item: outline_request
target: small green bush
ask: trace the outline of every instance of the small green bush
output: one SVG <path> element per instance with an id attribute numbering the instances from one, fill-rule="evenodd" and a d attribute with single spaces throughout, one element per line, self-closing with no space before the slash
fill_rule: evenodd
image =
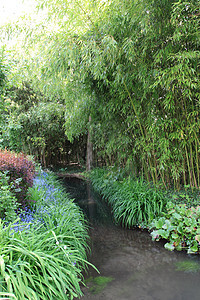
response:
<path id="1" fill-rule="evenodd" d="M 167 203 L 167 212 L 163 214 L 160 218 L 154 219 L 150 227 L 153 230 L 151 234 L 153 239 L 157 241 L 161 239 L 165 239 L 169 241 L 165 244 L 165 248 L 171 251 L 175 249 L 180 251 L 181 250 L 187 250 L 187 253 L 200 253 L 200 206 L 188 208 L 186 204 L 181 204 L 177 205 L 171 202 Z"/>
<path id="2" fill-rule="evenodd" d="M 8 179 L 9 180 L 8 176 L 6 176 L 6 173 L 0 172 L 0 217 L 1 219 L 5 219 L 7 221 L 14 221 L 12 220 L 16 219 L 16 211 L 18 206 L 17 204 L 17 200 L 13 193 L 11 191 L 12 187 L 10 183 L 9 185 Z"/>

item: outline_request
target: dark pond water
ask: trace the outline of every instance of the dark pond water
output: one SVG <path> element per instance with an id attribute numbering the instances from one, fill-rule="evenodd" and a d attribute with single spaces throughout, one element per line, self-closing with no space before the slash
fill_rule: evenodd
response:
<path id="1" fill-rule="evenodd" d="M 112 217 L 108 208 L 100 197 L 92 189 L 89 185 L 82 181 L 77 179 L 65 179 L 66 190 L 69 192 L 84 211 L 90 223 L 91 249 L 91 254 L 88 260 L 97 267 L 100 273 L 99 275 L 94 269 L 90 268 L 85 276 L 87 287 L 82 288 L 84 295 L 80 300 L 200 300 L 200 258 L 197 256 L 190 256 L 181 252 L 170 252 L 164 249 L 162 242 L 153 242 L 148 232 L 136 229 L 130 230 L 124 229 L 113 224 Z"/>

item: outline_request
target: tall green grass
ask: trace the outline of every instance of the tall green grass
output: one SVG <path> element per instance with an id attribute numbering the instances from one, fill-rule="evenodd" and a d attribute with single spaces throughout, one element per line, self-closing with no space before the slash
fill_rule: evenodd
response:
<path id="1" fill-rule="evenodd" d="M 93 169 L 88 175 L 91 181 L 94 188 L 106 199 L 110 206 L 111 206 L 115 221 L 122 224 L 124 226 L 129 228 L 133 226 L 146 226 L 157 216 L 159 216 L 164 209 L 167 202 L 167 198 L 166 193 L 156 188 L 154 188 L 148 183 L 138 179 L 126 178 L 121 177 L 119 173 L 111 170 L 101 169 Z"/>
<path id="2" fill-rule="evenodd" d="M 62 186 L 52 175 L 42 174 L 36 179 L 34 187 L 29 190 L 29 195 L 30 199 L 34 194 L 34 212 L 30 223 L 20 227 L 20 221 L 6 225 L 1 220 L 0 225 L 0 299 L 4 299 L 31 300 L 39 300 L 72 299 L 82 295 L 80 284 L 82 280 L 82 271 L 87 268 L 88 235 L 87 226 L 82 212 L 69 197 L 64 190 Z"/>

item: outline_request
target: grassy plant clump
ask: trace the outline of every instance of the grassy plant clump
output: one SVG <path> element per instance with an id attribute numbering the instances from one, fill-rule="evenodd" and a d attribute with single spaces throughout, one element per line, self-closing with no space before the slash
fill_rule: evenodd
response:
<path id="1" fill-rule="evenodd" d="M 72 299 L 81 295 L 80 283 L 82 280 L 82 272 L 87 266 L 86 256 L 88 248 L 87 243 L 88 239 L 87 226 L 82 212 L 68 196 L 58 181 L 50 174 L 42 173 L 35 179 L 34 186 L 29 191 L 29 195 L 30 199 L 34 198 L 34 206 L 32 211 L 26 212 L 15 222 L 7 224 L 1 222 L 0 225 L 0 296 L 9 297 L 9 299 L 32 300 L 39 300 Z"/>
<path id="2" fill-rule="evenodd" d="M 40 199 L 36 204 L 35 214 L 38 218 L 42 220 L 48 230 L 54 228 L 56 235 L 58 236 L 61 234 L 71 233 L 71 238 L 69 237 L 70 242 L 70 246 L 74 245 L 74 249 L 81 253 L 82 257 L 86 259 L 87 242 L 88 238 L 87 229 L 87 225 L 83 214 L 81 210 L 74 202 L 69 196 L 62 185 L 52 173 L 44 173 L 40 177 L 38 182 L 37 178 L 34 186 L 40 194 Z M 31 192 L 33 194 L 33 188 Z M 77 263 L 78 266 L 78 260 Z"/>
<path id="3" fill-rule="evenodd" d="M 93 169 L 89 175 L 89 177 L 94 187 L 108 202 L 111 205 L 115 220 L 123 225 L 127 227 L 138 226 L 147 226 L 152 221 L 155 216 L 159 216 L 165 208 L 167 201 L 166 193 L 151 186 L 147 183 L 142 180 L 137 179 L 125 178 L 121 178 L 119 173 L 114 172 L 102 169 Z"/>

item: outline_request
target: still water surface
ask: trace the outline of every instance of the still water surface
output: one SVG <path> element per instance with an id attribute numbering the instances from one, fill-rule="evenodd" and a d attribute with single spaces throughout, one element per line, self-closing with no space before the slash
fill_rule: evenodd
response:
<path id="1" fill-rule="evenodd" d="M 67 190 L 72 196 L 84 211 L 90 223 L 91 249 L 91 253 L 89 257 L 89 261 L 96 266 L 100 274 L 90 267 L 86 276 L 87 287 L 82 288 L 84 295 L 80 300 L 200 300 L 200 258 L 197 256 L 190 256 L 184 253 L 174 252 L 170 252 L 164 249 L 162 242 L 153 242 L 148 232 L 135 229 L 130 230 L 114 225 L 110 211 L 99 195 L 95 193 L 87 183 L 78 179 L 65 179 L 65 185 Z"/>

